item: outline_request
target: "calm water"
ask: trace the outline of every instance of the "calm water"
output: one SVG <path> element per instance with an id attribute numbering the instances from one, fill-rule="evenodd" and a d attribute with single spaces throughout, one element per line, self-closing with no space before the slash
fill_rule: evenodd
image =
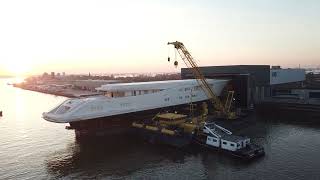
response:
<path id="1" fill-rule="evenodd" d="M 217 152 L 208 152 L 196 150 L 190 151 L 184 151 L 162 146 L 151 146 L 132 137 L 113 137 L 97 138 L 79 142 L 75 138 L 73 131 L 65 130 L 65 124 L 58 124 L 47 122 L 41 118 L 41 113 L 61 102 L 66 98 L 22 90 L 6 85 L 9 79 L 0 79 L 0 108 L 4 116 L 0 118 L 0 179 L 136 179 L 271 179 L 320 179 L 320 126 L 291 123 L 284 123 L 288 120 L 261 118 L 254 124 L 240 131 L 251 137 L 253 141 L 265 147 L 266 156 L 251 163 L 246 163 Z"/>

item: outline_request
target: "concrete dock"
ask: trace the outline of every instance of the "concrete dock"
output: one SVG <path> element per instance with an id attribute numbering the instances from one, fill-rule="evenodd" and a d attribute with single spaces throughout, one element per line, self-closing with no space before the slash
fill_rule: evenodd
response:
<path id="1" fill-rule="evenodd" d="M 305 118 L 318 119 L 320 116 L 320 100 L 312 100 L 308 101 L 300 99 L 283 99 L 267 98 L 259 104 L 257 106 L 257 111 L 260 113 L 268 115 L 285 115 L 289 117 L 296 118 L 301 118 L 301 116 L 304 120 Z"/>

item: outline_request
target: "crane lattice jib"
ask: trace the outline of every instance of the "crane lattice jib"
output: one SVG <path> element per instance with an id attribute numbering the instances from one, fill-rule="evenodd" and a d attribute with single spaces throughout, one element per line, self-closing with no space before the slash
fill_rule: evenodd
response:
<path id="1" fill-rule="evenodd" d="M 172 44 L 177 50 L 183 61 L 188 68 L 191 69 L 191 70 L 197 81 L 200 86 L 212 103 L 216 109 L 225 113 L 224 107 L 223 106 L 218 98 L 214 93 L 203 74 L 201 72 L 198 66 L 194 60 L 189 52 L 183 44 L 183 43 L 177 41 L 175 42 L 168 42 L 168 45 Z"/>

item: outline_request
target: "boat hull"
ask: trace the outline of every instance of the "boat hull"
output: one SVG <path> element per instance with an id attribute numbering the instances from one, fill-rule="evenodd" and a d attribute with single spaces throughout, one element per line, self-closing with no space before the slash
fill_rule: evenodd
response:
<path id="1" fill-rule="evenodd" d="M 70 126 L 67 127 L 67 129 L 74 129 L 77 137 L 83 136 L 100 135 L 117 134 L 119 133 L 130 132 L 132 128 L 131 128 L 133 121 L 138 121 L 142 119 L 150 119 L 154 117 L 157 113 L 162 112 L 173 112 L 178 111 L 179 113 L 188 114 L 190 113 L 190 104 L 182 104 L 184 105 L 173 106 L 162 108 L 153 109 L 149 110 L 130 113 L 105 117 L 91 119 L 79 121 L 69 122 Z M 210 103 L 207 101 L 203 101 L 194 103 L 195 108 L 194 112 L 199 114 L 201 106 L 202 102 Z M 209 104 L 209 108 L 211 107 Z"/>
<path id="2" fill-rule="evenodd" d="M 190 145 L 192 142 L 193 136 L 190 134 L 173 135 L 169 135 L 158 132 L 151 131 L 146 129 L 141 129 L 133 128 L 132 131 L 143 139 L 147 141 L 152 144 L 161 144 L 168 145 L 174 147 L 181 148 Z"/>
<path id="3" fill-rule="evenodd" d="M 236 151 L 230 151 L 223 149 L 219 147 L 215 147 L 207 144 L 203 140 L 196 138 L 193 139 L 193 144 L 197 146 L 203 147 L 203 148 L 211 150 L 223 152 L 223 153 L 232 155 L 234 157 L 239 158 L 245 160 L 251 160 L 264 156 L 265 154 L 264 148 L 255 144 L 251 144 L 247 147 Z"/>

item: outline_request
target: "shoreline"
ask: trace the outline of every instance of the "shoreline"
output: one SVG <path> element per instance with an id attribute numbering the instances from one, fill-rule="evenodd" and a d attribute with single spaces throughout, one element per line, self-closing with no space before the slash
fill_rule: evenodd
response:
<path id="1" fill-rule="evenodd" d="M 19 88 L 25 90 L 37 92 L 58 96 L 61 96 L 69 98 L 74 98 L 90 96 L 101 95 L 101 93 L 89 91 L 88 90 L 84 90 L 66 89 L 59 89 L 53 90 L 55 89 L 49 90 L 42 89 L 35 87 L 28 87 L 14 84 L 13 87 Z"/>

